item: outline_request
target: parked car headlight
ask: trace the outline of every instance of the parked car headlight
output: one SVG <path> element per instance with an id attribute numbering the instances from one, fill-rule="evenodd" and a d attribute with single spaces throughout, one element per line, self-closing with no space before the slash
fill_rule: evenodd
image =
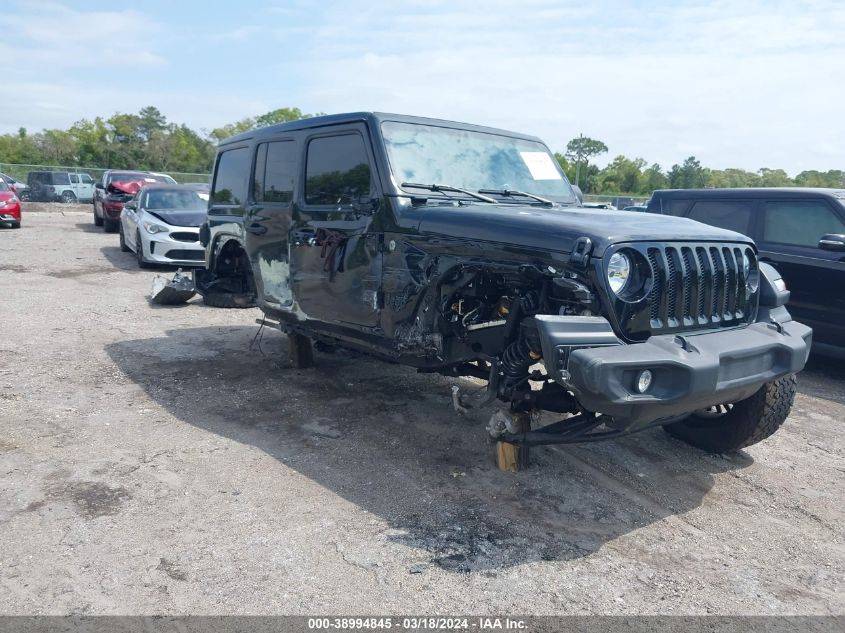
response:
<path id="1" fill-rule="evenodd" d="M 608 263 L 607 272 L 607 278 L 611 291 L 618 295 L 624 289 L 628 282 L 631 275 L 631 269 L 632 267 L 630 258 L 626 255 L 622 253 L 614 253 L 611 257 Z"/>
<path id="2" fill-rule="evenodd" d="M 167 232 L 166 228 L 160 225 L 148 221 L 143 223 L 143 225 L 146 231 L 151 234 L 156 234 L 160 233 Z"/>

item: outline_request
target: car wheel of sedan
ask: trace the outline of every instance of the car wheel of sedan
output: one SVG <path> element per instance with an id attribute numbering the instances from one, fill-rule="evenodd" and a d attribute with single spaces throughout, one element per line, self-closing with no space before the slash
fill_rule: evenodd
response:
<path id="1" fill-rule="evenodd" d="M 128 246 L 125 239 L 122 222 L 121 222 L 119 226 L 119 240 L 120 248 L 122 252 L 131 252 L 131 250 Z"/>
<path id="2" fill-rule="evenodd" d="M 65 204 L 72 204 L 77 202 L 77 197 L 73 192 L 69 191 L 64 191 L 61 196 L 61 202 Z"/>
<path id="3" fill-rule="evenodd" d="M 15 222 L 11 223 L 11 228 L 14 229 L 20 229 L 21 227 L 21 223 L 19 222 Z"/>
<path id="4" fill-rule="evenodd" d="M 775 433 L 788 417 L 795 397 L 797 381 L 795 375 L 790 375 L 765 384 L 755 394 L 744 400 L 735 403 L 715 406 L 692 414 L 683 420 L 663 427 L 668 434 L 696 447 L 712 453 L 723 453 L 735 451 L 760 442 Z"/>
<path id="5" fill-rule="evenodd" d="M 136 235 L 136 253 L 137 261 L 139 268 L 146 269 L 151 267 L 151 264 L 150 264 L 144 260 L 143 245 L 142 239 L 139 231 Z"/>

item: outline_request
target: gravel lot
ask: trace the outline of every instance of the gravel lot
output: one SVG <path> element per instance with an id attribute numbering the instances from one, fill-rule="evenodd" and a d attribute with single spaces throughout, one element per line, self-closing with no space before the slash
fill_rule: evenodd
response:
<path id="1" fill-rule="evenodd" d="M 608 443 L 534 450 L 534 467 L 515 476 L 496 471 L 483 427 L 489 412 L 458 418 L 450 408 L 449 380 L 339 352 L 317 355 L 318 368 L 301 371 L 286 367 L 286 337 L 268 329 L 254 346 L 259 311 L 205 308 L 198 300 L 177 308 L 151 307 L 145 297 L 156 271 L 140 271 L 111 235 L 93 227 L 89 206 L 58 206 L 51 212 L 32 213 L 26 205 L 22 230 L 0 230 L 0 498 L 0 614 L 183 614 L 466 613 L 571 614 L 845 614 L 843 523 L 845 368 L 816 360 L 800 377 L 800 394 L 786 426 L 770 440 L 733 456 L 710 456 L 672 440 L 658 429 Z"/>

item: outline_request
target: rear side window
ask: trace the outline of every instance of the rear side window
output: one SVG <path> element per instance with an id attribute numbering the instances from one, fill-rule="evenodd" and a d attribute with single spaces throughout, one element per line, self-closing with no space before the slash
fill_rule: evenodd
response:
<path id="1" fill-rule="evenodd" d="M 336 136 L 324 137 L 311 140 L 308 145 L 306 167 L 305 201 L 310 205 L 341 205 L 371 198 L 371 170 L 363 139 L 359 134 L 348 134 Z"/>
<path id="2" fill-rule="evenodd" d="M 56 172 L 52 174 L 52 185 L 65 185 L 70 184 L 69 174 L 64 172 Z"/>
<path id="3" fill-rule="evenodd" d="M 821 237 L 826 234 L 845 234 L 845 224 L 824 202 L 810 200 L 798 201 L 788 201 L 766 202 L 765 207 L 766 211 L 763 237 L 764 241 L 799 246 L 816 248 Z"/>
<path id="4" fill-rule="evenodd" d="M 213 187 L 210 197 L 212 203 L 222 204 L 239 205 L 244 203 L 246 197 L 248 176 L 250 168 L 250 153 L 247 147 L 223 151 L 218 158 Z"/>
<path id="5" fill-rule="evenodd" d="M 751 216 L 751 203 L 742 201 L 709 200 L 711 201 L 699 201 L 694 204 L 687 217 L 703 223 L 748 235 Z"/>
<path id="6" fill-rule="evenodd" d="M 260 144 L 258 148 L 253 186 L 254 199 L 258 202 L 279 203 L 291 203 L 293 196 L 294 181 L 296 174 L 296 164 L 295 143 L 291 141 L 279 141 Z"/>

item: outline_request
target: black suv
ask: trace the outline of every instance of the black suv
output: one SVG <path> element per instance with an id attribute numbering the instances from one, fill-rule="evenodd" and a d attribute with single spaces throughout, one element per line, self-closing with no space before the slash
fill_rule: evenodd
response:
<path id="1" fill-rule="evenodd" d="M 750 236 L 758 244 L 760 261 L 769 263 L 779 271 L 791 293 L 789 309 L 798 319 L 814 328 L 813 350 L 824 354 L 845 357 L 845 189 L 775 188 L 751 188 L 745 189 L 656 190 L 648 205 L 648 212 L 685 217 Z"/>
<path id="2" fill-rule="evenodd" d="M 302 366 L 311 363 L 311 340 L 330 347 L 346 347 L 427 372 L 486 378 L 486 392 L 467 397 L 458 390 L 452 394 L 456 410 L 500 401 L 508 405 L 492 416 L 488 430 L 502 442 L 521 445 L 579 442 L 615 437 L 658 424 L 693 445 L 720 452 L 755 444 L 775 431 L 788 415 L 795 393 L 794 375 L 805 364 L 812 330 L 791 318 L 784 305 L 788 297 L 774 268 L 758 262 L 757 248 L 748 237 L 685 219 L 582 208 L 550 150 L 537 138 L 490 128 L 400 115 L 361 113 L 312 118 L 251 131 L 221 142 L 216 158 L 207 219 L 199 234 L 206 249 L 206 267 L 195 272 L 195 285 L 204 299 L 218 305 L 245 306 L 257 302 L 267 318 L 288 333 L 292 358 Z M 532 409 L 575 414 L 532 431 L 524 423 Z"/>

